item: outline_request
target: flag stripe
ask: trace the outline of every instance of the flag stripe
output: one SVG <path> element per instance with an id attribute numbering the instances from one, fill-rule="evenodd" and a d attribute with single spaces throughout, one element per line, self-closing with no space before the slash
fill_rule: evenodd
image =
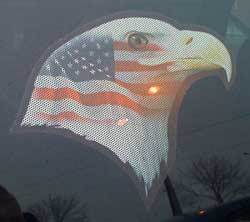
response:
<path id="1" fill-rule="evenodd" d="M 163 49 L 158 45 L 154 43 L 148 43 L 144 48 L 138 49 L 133 48 L 127 43 L 129 42 L 118 41 L 114 41 L 113 44 L 113 49 L 119 51 L 130 51 L 132 52 L 136 51 L 134 52 L 143 51 L 141 52 L 150 51 L 163 51 Z"/>
<path id="2" fill-rule="evenodd" d="M 157 71 L 152 71 L 148 72 L 116 72 L 115 75 L 115 79 L 127 83 L 135 83 L 146 84 L 150 82 L 150 79 L 161 74 L 161 72 Z M 173 78 L 169 78 L 170 81 L 174 79 Z"/>
<path id="3" fill-rule="evenodd" d="M 96 106 L 104 104 L 107 104 L 121 106 L 131 109 L 136 112 L 142 115 L 146 115 L 154 113 L 159 111 L 159 109 L 150 109 L 141 105 L 138 103 L 123 95 L 119 93 L 113 92 L 100 92 L 93 94 L 81 94 L 74 90 L 70 88 L 61 88 L 57 89 L 47 88 L 35 88 L 33 92 L 33 98 L 34 98 L 38 100 L 49 100 L 53 101 L 67 99 L 71 99 L 83 105 L 92 106 Z"/>
<path id="4" fill-rule="evenodd" d="M 174 58 L 166 58 L 166 54 L 162 52 L 148 52 L 150 51 L 144 52 L 138 52 L 120 51 L 115 51 L 114 54 L 114 60 L 117 61 L 138 61 L 143 59 L 145 60 L 153 58 L 165 58 L 165 60 L 169 62 L 172 61 L 176 61 L 176 59 Z"/>
<path id="5" fill-rule="evenodd" d="M 71 88 L 81 93 L 85 93 L 87 94 L 106 91 L 117 91 L 128 96 L 129 97 L 133 95 L 127 90 L 121 87 L 112 81 L 106 80 L 92 80 L 80 82 L 75 82 L 65 77 L 61 76 L 55 76 L 57 77 L 49 76 L 38 76 L 35 82 L 34 86 L 37 88 L 46 88 L 44 87 L 53 88 L 62 88 L 66 87 Z"/>
<path id="6" fill-rule="evenodd" d="M 177 93 L 175 92 L 177 91 L 179 84 L 180 86 L 180 82 L 170 82 L 172 83 L 166 82 L 160 82 L 140 84 L 126 83 L 119 80 L 116 80 L 116 83 L 125 88 L 129 90 L 138 95 L 145 96 L 149 96 L 149 89 L 152 87 L 156 87 L 156 85 L 159 89 L 159 92 L 158 92 L 154 95 L 151 96 L 166 95 Z"/>
<path id="7" fill-rule="evenodd" d="M 137 72 L 154 71 L 167 71 L 171 65 L 175 64 L 175 62 L 168 62 L 157 65 L 152 66 L 139 64 L 138 62 L 132 61 L 116 61 L 115 64 L 115 71 L 118 72 Z"/>
<path id="8" fill-rule="evenodd" d="M 37 117 L 43 119 L 47 121 L 56 121 L 57 123 L 61 123 L 67 121 L 71 121 L 88 122 L 98 124 L 107 124 L 111 125 L 117 124 L 117 120 L 107 119 L 100 120 L 83 117 L 72 111 L 66 111 L 64 112 L 60 112 L 59 114 L 53 115 L 42 112 L 37 113 Z"/>
<path id="9" fill-rule="evenodd" d="M 169 84 L 182 81 L 188 76 L 192 74 L 192 71 L 175 72 L 165 72 L 167 71 L 161 72 L 157 71 L 153 71 L 151 72 L 116 72 L 115 76 L 116 77 L 114 78 L 127 83 L 139 83 L 143 84 L 148 83 L 154 83 L 158 78 L 158 81 L 164 81 L 169 83 Z"/>

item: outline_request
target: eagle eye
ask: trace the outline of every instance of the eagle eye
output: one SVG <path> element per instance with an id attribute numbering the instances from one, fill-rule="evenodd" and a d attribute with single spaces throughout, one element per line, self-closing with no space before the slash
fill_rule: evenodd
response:
<path id="1" fill-rule="evenodd" d="M 129 46 L 135 49 L 141 49 L 145 48 L 148 43 L 148 39 L 141 33 L 133 33 L 128 36 L 128 42 Z"/>
<path id="2" fill-rule="evenodd" d="M 188 45 L 193 42 L 193 37 L 187 37 L 184 41 L 185 45 Z"/>

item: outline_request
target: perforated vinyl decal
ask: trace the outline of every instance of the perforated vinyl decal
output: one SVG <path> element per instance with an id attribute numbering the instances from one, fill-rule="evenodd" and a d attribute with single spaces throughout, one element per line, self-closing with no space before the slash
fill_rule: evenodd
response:
<path id="1" fill-rule="evenodd" d="M 125 12 L 106 17 L 78 29 L 49 48 L 41 58 L 34 68 L 28 84 L 22 105 L 13 129 L 17 132 L 44 132 L 60 134 L 80 141 L 100 151 L 123 168 L 132 179 L 137 187 L 146 206 L 149 209 L 166 176 L 170 173 L 174 166 L 175 158 L 177 116 L 182 99 L 185 93 L 194 81 L 208 75 L 213 75 L 213 70 L 221 69 L 221 77 L 226 87 L 232 83 L 232 63 L 231 56 L 228 50 L 218 37 L 199 27 L 181 26 L 164 17 L 150 13 L 130 12 Z"/>

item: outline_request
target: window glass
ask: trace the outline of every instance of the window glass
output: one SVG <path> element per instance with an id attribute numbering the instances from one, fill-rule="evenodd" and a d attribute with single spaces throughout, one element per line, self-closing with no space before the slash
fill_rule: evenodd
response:
<path id="1" fill-rule="evenodd" d="M 169 200 L 169 196 L 163 183 L 149 211 L 146 209 L 139 193 L 133 181 L 123 169 L 100 152 L 75 140 L 58 135 L 52 134 L 30 132 L 17 134 L 10 131 L 17 117 L 29 78 L 35 65 L 47 49 L 56 42 L 78 28 L 97 19 L 123 11 L 131 10 L 152 13 L 157 13 L 170 19 L 181 25 L 203 27 L 221 40 L 228 47 L 233 59 L 234 72 L 235 78 L 231 87 L 226 89 L 217 74 L 218 70 L 207 76 L 196 81 L 186 92 L 179 109 L 176 130 L 176 160 L 170 176 L 182 207 L 185 212 L 197 211 L 201 208 L 211 206 L 215 202 L 201 198 L 188 202 L 189 197 L 178 188 L 178 183 L 181 178 L 180 170 L 188 169 L 192 161 L 211 154 L 224 157 L 231 161 L 240 161 L 242 168 L 249 174 L 249 153 L 250 105 L 249 101 L 250 93 L 248 85 L 250 81 L 249 69 L 250 47 L 250 5 L 249 0 L 150 0 L 131 1 L 120 0 L 116 1 L 108 0 L 76 0 L 72 1 L 60 0 L 5 0 L 0 2 L 0 152 L 0 185 L 6 188 L 15 196 L 23 211 L 30 211 L 37 212 L 42 204 L 42 200 L 66 204 L 72 200 L 76 202 L 77 207 L 83 207 L 75 215 L 83 221 L 87 218 L 91 221 L 129 221 L 133 222 L 156 221 L 162 221 L 173 215 Z M 50 217 L 43 212 L 44 221 L 54 222 Z M 73 217 L 68 214 L 70 222 Z"/>

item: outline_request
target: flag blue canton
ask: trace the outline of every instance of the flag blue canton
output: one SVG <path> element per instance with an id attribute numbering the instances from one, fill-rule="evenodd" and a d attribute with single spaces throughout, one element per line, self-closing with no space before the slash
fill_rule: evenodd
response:
<path id="1" fill-rule="evenodd" d="M 67 47 L 65 47 L 61 50 L 56 51 L 48 62 L 44 66 L 41 70 L 40 75 L 59 76 L 67 77 L 69 79 L 75 82 L 87 81 L 92 80 L 114 80 L 115 72 L 114 53 L 113 46 L 113 42 L 111 38 L 87 38 L 83 40 L 76 37 L 76 38 L 66 44 Z M 74 44 L 72 43 L 74 40 Z"/>

